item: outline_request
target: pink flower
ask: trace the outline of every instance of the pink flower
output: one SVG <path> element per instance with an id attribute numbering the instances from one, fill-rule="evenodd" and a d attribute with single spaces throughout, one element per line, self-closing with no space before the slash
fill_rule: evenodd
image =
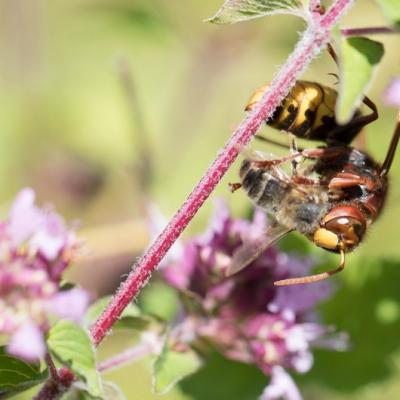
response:
<path id="1" fill-rule="evenodd" d="M 278 287 L 273 285 L 273 281 L 309 273 L 314 264 L 312 259 L 292 256 L 281 252 L 275 247 L 270 247 L 246 268 L 235 275 L 226 278 L 226 271 L 236 250 L 243 242 L 243 238 L 247 241 L 258 240 L 259 234 L 267 229 L 267 220 L 265 214 L 257 210 L 252 221 L 232 219 L 225 204 L 219 203 L 205 234 L 191 239 L 183 246 L 182 255 L 163 268 L 162 273 L 166 281 L 180 292 L 183 299 L 184 311 L 173 333 L 176 341 L 184 341 L 186 345 L 204 339 L 227 358 L 256 365 L 267 375 L 271 377 L 271 383 L 263 395 L 265 400 L 283 397 L 291 400 L 300 398 L 299 392 L 285 370 L 293 369 L 299 373 L 305 373 L 312 367 L 313 361 L 312 349 L 323 341 L 328 347 L 335 349 L 346 347 L 342 337 L 332 335 L 331 329 L 317 322 L 318 318 L 314 310 L 317 304 L 331 295 L 332 289 L 329 282 L 321 282 L 312 286 Z M 283 382 L 291 384 L 287 392 L 283 388 Z"/>
<path id="2" fill-rule="evenodd" d="M 281 399 L 286 400 L 301 400 L 302 397 L 297 387 L 294 382 L 290 376 L 283 368 L 279 366 L 275 366 L 272 371 L 271 376 L 271 380 L 270 384 L 266 387 L 260 399 L 261 400 L 277 400 Z"/>
<path id="3" fill-rule="evenodd" d="M 37 361 L 45 356 L 46 348 L 44 341 L 43 333 L 36 324 L 28 320 L 27 322 L 20 326 L 13 336 L 7 347 L 7 351 L 15 356 L 23 358 L 29 361 Z"/>
<path id="4" fill-rule="evenodd" d="M 78 323 L 80 323 L 88 306 L 90 302 L 90 297 L 88 293 L 84 290 L 80 288 L 76 287 L 66 291 L 58 292 L 47 301 L 46 306 L 47 311 L 56 315 L 60 318 L 65 318 L 73 320 Z"/>
<path id="5" fill-rule="evenodd" d="M 275 297 L 268 306 L 268 309 L 272 312 L 290 310 L 294 312 L 305 312 L 313 308 L 314 305 L 325 299 L 332 294 L 333 290 L 330 282 L 325 281 L 313 286 L 311 291 L 309 285 L 297 285 L 280 287 L 277 291 Z M 297 272 L 293 270 L 292 274 L 292 276 L 297 276 Z M 296 262 L 294 258 L 292 258 L 291 265 L 295 264 Z M 311 270 L 312 261 L 309 259 Z M 304 259 L 302 263 L 307 262 Z"/>
<path id="6" fill-rule="evenodd" d="M 79 321 L 88 304 L 88 296 L 86 292 L 78 288 L 60 292 L 60 282 L 63 271 L 69 266 L 76 251 L 79 246 L 73 231 L 67 228 L 61 216 L 50 210 L 37 207 L 34 203 L 35 195 L 32 189 L 24 189 L 17 195 L 10 212 L 9 220 L 0 223 L 0 335 L 10 336 L 8 351 L 27 360 L 40 359 L 44 354 L 45 350 L 44 333 L 50 328 L 49 313 L 62 317 L 66 317 Z"/>
<path id="7" fill-rule="evenodd" d="M 32 236 L 35 232 L 44 222 L 44 217 L 43 212 L 34 205 L 35 198 L 35 194 L 33 190 L 29 188 L 25 188 L 17 196 L 10 210 L 9 225 L 8 229 L 12 245 L 16 247 L 20 246 L 25 241 Z"/>
<path id="8" fill-rule="evenodd" d="M 67 243 L 67 235 L 68 233 L 63 220 L 61 216 L 53 213 L 49 213 L 44 216 L 43 224 L 42 225 L 33 236 L 30 241 L 30 247 L 33 251 L 41 254 L 46 259 L 50 261 L 55 260 Z"/>

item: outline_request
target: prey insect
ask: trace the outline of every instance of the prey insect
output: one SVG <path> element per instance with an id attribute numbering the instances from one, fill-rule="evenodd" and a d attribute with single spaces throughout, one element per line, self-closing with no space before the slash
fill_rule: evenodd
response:
<path id="1" fill-rule="evenodd" d="M 232 185 L 233 190 L 243 187 L 252 202 L 272 216 L 273 223 L 267 232 L 250 245 L 244 243 L 234 255 L 228 274 L 233 274 L 241 270 L 254 260 L 268 247 L 291 231 L 298 231 L 319 247 L 340 254 L 340 261 L 337 267 L 329 271 L 314 275 L 277 281 L 274 285 L 288 285 L 309 283 L 323 280 L 345 268 L 345 254 L 355 249 L 362 240 L 367 229 L 376 220 L 383 208 L 388 188 L 387 176 L 393 161 L 400 136 L 400 113 L 385 159 L 381 165 L 374 161 L 367 153 L 344 144 L 320 148 L 299 150 L 277 160 L 260 159 L 257 155 L 243 160 L 240 171 L 241 182 Z M 282 164 L 299 158 L 309 161 L 300 174 L 287 175 L 281 168 Z"/>

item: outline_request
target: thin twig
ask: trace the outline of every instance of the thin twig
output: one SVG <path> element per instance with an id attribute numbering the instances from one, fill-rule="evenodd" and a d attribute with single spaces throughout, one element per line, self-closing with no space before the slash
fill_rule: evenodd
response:
<path id="1" fill-rule="evenodd" d="M 53 380 L 57 382 L 59 381 L 59 377 L 57 369 L 49 352 L 47 352 L 45 356 L 45 361 L 49 371 L 50 375 Z"/>
<path id="2" fill-rule="evenodd" d="M 148 355 L 153 353 L 153 348 L 147 343 L 145 342 L 118 354 L 115 356 L 104 361 L 100 363 L 97 369 L 100 372 L 107 372 L 111 370 L 119 367 L 125 364 L 134 362 Z"/>
<path id="3" fill-rule="evenodd" d="M 341 34 L 346 37 L 357 36 L 370 35 L 381 34 L 385 34 L 400 33 L 399 31 L 392 27 L 384 26 L 377 26 L 379 27 L 375 27 L 353 28 L 347 28 L 341 29 Z"/>

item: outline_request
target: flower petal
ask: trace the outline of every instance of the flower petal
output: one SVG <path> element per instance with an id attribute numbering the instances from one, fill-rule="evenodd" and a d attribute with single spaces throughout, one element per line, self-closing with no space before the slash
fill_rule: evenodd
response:
<path id="1" fill-rule="evenodd" d="M 259 400 L 275 400 L 279 399 L 290 400 L 301 400 L 302 398 L 300 393 L 295 383 L 291 377 L 283 368 L 279 366 L 275 366 L 272 370 L 271 379 L 270 383 L 265 389 Z"/>
<path id="2" fill-rule="evenodd" d="M 309 371 L 311 368 L 313 364 L 314 360 L 313 354 L 312 353 L 308 351 L 303 351 L 305 352 L 300 352 L 295 355 L 291 358 L 291 363 L 296 371 L 303 374 Z"/>
<path id="3" fill-rule="evenodd" d="M 66 291 L 55 294 L 47 303 L 46 308 L 49 312 L 56 314 L 58 317 L 71 319 L 78 323 L 81 321 L 88 306 L 90 301 L 90 297 L 87 291 L 81 288 L 76 288 Z"/>
<path id="4" fill-rule="evenodd" d="M 230 219 L 230 214 L 229 209 L 225 201 L 221 199 L 216 199 L 214 209 L 207 228 L 205 232 L 197 240 L 200 245 L 209 245 L 212 241 L 215 235 L 222 235 L 226 228 L 226 224 Z"/>
<path id="5" fill-rule="evenodd" d="M 36 361 L 44 357 L 46 350 L 43 334 L 37 325 L 36 325 L 30 321 L 27 322 L 18 329 L 12 337 L 7 347 L 7 351 L 11 354 L 15 356 L 20 357 L 28 361 Z"/>
<path id="6" fill-rule="evenodd" d="M 394 78 L 390 83 L 386 89 L 384 93 L 384 100 L 386 104 L 398 107 L 400 106 L 400 78 L 398 77 L 399 78 Z"/>
<path id="7" fill-rule="evenodd" d="M 37 251 L 48 260 L 51 261 L 55 259 L 66 244 L 68 234 L 62 217 L 55 213 L 50 213 L 45 216 L 44 226 L 38 231 L 37 231 L 30 242 L 30 247 L 33 251 Z"/>
<path id="8" fill-rule="evenodd" d="M 194 242 L 190 242 L 185 245 L 182 254 L 182 259 L 177 262 L 167 266 L 162 269 L 163 276 L 166 281 L 172 286 L 178 289 L 184 290 L 189 288 L 192 276 L 194 272 L 197 262 L 196 262 L 199 256 L 197 247 Z"/>
<path id="9" fill-rule="evenodd" d="M 20 246 L 27 239 L 43 224 L 44 220 L 43 212 L 34 205 L 35 199 L 35 194 L 33 190 L 29 188 L 25 188 L 18 193 L 11 208 L 9 218 L 9 231 L 12 244 L 16 247 Z"/>

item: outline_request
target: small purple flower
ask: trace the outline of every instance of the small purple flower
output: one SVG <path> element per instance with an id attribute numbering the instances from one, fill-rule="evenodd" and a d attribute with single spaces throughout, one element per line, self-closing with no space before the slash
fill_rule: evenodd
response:
<path id="1" fill-rule="evenodd" d="M 52 261 L 56 259 L 67 242 L 67 237 L 68 233 L 63 220 L 61 216 L 53 213 L 49 213 L 44 216 L 44 220 L 42 225 L 33 236 L 30 241 L 30 247 L 35 253 L 39 253 L 47 260 Z"/>
<path id="2" fill-rule="evenodd" d="M 43 212 L 34 205 L 35 199 L 35 194 L 33 190 L 29 188 L 25 188 L 17 196 L 11 208 L 9 217 L 8 230 L 12 245 L 16 247 L 20 246 L 25 241 L 34 234 L 37 229 L 44 223 L 44 219 Z"/>
<path id="3" fill-rule="evenodd" d="M 79 246 L 73 231 L 67 228 L 62 218 L 52 210 L 39 208 L 35 204 L 35 195 L 32 189 L 21 190 L 12 205 L 8 221 L 0 222 L 0 335 L 6 335 L 10 337 L 8 352 L 31 361 L 41 359 L 45 352 L 44 334 L 49 328 L 48 314 L 54 314 L 60 317 L 66 317 L 79 321 L 88 304 L 88 296 L 86 292 L 77 288 L 62 292 L 59 288 L 62 273 L 70 264 Z"/>
<path id="4" fill-rule="evenodd" d="M 274 281 L 291 277 L 308 274 L 313 266 L 313 259 L 296 257 L 278 251 L 276 247 L 270 247 L 246 268 L 235 275 L 226 278 L 226 273 L 234 253 L 244 241 L 258 240 L 260 233 L 267 229 L 268 222 L 264 213 L 256 209 L 253 221 L 233 219 L 225 205 L 219 202 L 206 234 L 190 240 L 183 246 L 182 255 L 163 268 L 162 272 L 165 280 L 179 291 L 184 299 L 184 312 L 173 332 L 176 341 L 184 341 L 188 344 L 204 339 L 225 356 L 231 359 L 257 365 L 266 375 L 271 377 L 271 382 L 265 391 L 262 398 L 266 400 L 282 397 L 289 400 L 300 399 L 300 395 L 294 383 L 285 370 L 292 369 L 300 373 L 305 373 L 312 367 L 313 361 L 312 349 L 320 343 L 325 343 L 328 347 L 336 349 L 345 347 L 342 336 L 333 336 L 331 330 L 317 322 L 318 318 L 314 310 L 317 304 L 332 294 L 332 289 L 329 282 L 322 282 L 307 286 L 277 287 L 273 285 Z"/>
<path id="5" fill-rule="evenodd" d="M 55 295 L 48 299 L 46 304 L 46 308 L 48 312 L 56 315 L 60 318 L 65 318 L 73 320 L 77 323 L 81 322 L 85 312 L 90 302 L 90 297 L 88 293 L 84 290 L 80 288 L 76 287 L 69 290 L 56 293 Z"/>
<path id="6" fill-rule="evenodd" d="M 289 400 L 301 400 L 302 397 L 296 385 L 291 377 L 283 368 L 279 366 L 275 366 L 272 370 L 271 375 L 271 380 L 270 384 L 266 387 L 260 399 L 261 400 L 276 400 L 280 399 Z"/>
<path id="7" fill-rule="evenodd" d="M 386 104 L 397 107 L 400 107 L 400 78 L 398 77 L 393 79 L 392 80 L 386 89 L 384 93 L 384 100 Z"/>
<path id="8" fill-rule="evenodd" d="M 13 336 L 7 347 L 8 352 L 13 355 L 18 356 L 25 359 L 29 361 L 36 361 L 39 359 L 44 357 L 46 351 L 46 347 L 44 341 L 43 333 L 36 324 L 30 321 L 28 321 L 21 325 L 18 329 Z"/>

